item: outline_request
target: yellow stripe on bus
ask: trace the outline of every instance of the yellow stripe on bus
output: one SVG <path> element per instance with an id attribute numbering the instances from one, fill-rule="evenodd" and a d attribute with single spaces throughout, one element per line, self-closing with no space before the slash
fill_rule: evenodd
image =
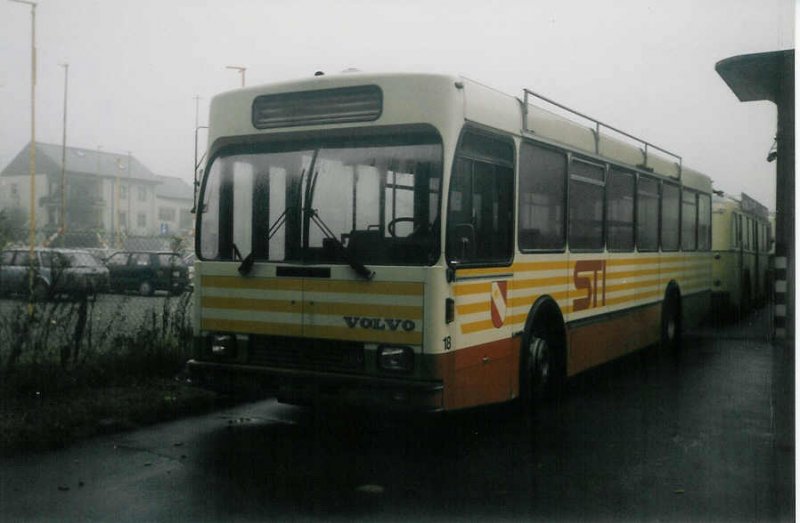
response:
<path id="1" fill-rule="evenodd" d="M 657 264 L 665 260 L 656 257 L 651 257 L 647 258 L 630 258 L 608 259 L 606 262 L 606 267 L 626 266 L 633 265 L 637 266 L 644 265 Z"/>
<path id="2" fill-rule="evenodd" d="M 286 300 L 274 300 L 224 297 L 201 296 L 201 308 L 230 309 L 234 310 L 255 311 L 284 312 L 292 313 L 301 312 L 300 304 Z"/>
<path id="3" fill-rule="evenodd" d="M 522 306 L 532 306 L 537 299 L 544 294 L 536 294 L 529 296 L 515 296 L 510 299 L 510 306 L 514 308 Z M 556 292 L 544 293 L 557 301 L 566 300 L 571 292 L 566 290 Z"/>
<path id="4" fill-rule="evenodd" d="M 213 276 L 203 275 L 201 279 L 201 287 L 207 287 L 237 289 L 253 289 L 266 290 L 295 291 L 302 291 L 303 281 L 298 279 L 265 279 L 247 278 L 231 276 Z"/>
<path id="5" fill-rule="evenodd" d="M 306 280 L 304 284 L 303 290 L 309 292 L 338 293 L 365 294 L 402 295 L 407 296 L 423 296 L 423 284 L 416 282 L 384 282 L 362 281 L 350 281 L 334 280 L 330 281 L 312 280 Z"/>
<path id="6" fill-rule="evenodd" d="M 464 315 L 490 311 L 490 304 L 488 300 L 482 302 L 460 305 L 456 305 L 456 313 L 459 315 Z"/>
<path id="7" fill-rule="evenodd" d="M 481 282 L 479 283 L 475 283 L 456 285 L 454 291 L 455 296 L 464 296 L 478 294 L 490 294 L 491 284 L 488 282 Z"/>
<path id="8" fill-rule="evenodd" d="M 386 343 L 399 343 L 419 346 L 422 342 L 422 333 L 418 331 L 409 332 L 400 330 L 396 331 L 328 326 L 305 325 L 238 320 L 204 318 L 201 324 L 203 330 L 287 336 L 337 339 L 355 341 Z"/>
<path id="9" fill-rule="evenodd" d="M 395 318 L 408 319 L 423 319 L 423 307 L 415 306 L 364 304 L 324 302 L 315 301 L 314 302 L 304 301 L 304 313 L 309 314 L 331 315 L 336 316 L 361 316 Z"/>
<path id="10" fill-rule="evenodd" d="M 313 301 L 293 302 L 286 300 L 276 300 L 202 296 L 201 301 L 201 307 L 206 308 L 237 310 L 245 312 L 252 311 L 261 311 L 291 313 L 299 313 L 342 316 L 347 315 L 364 315 L 372 317 L 378 316 L 407 319 L 423 319 L 422 307 L 413 306 L 369 304 L 337 303 Z"/>
<path id="11" fill-rule="evenodd" d="M 423 284 L 416 282 L 377 282 L 355 281 L 322 281 L 294 279 L 260 278 L 246 278 L 234 276 L 211 276 L 203 275 L 201 281 L 201 286 L 206 287 L 237 289 L 248 289 L 319 292 L 333 293 L 374 294 L 415 296 L 423 296 Z"/>
<path id="12" fill-rule="evenodd" d="M 302 328 L 300 324 L 262 322 L 257 321 L 235 320 L 207 318 L 203 318 L 201 322 L 201 328 L 204 330 L 209 330 L 227 332 L 237 332 L 255 334 L 262 334 L 292 336 L 302 336 Z"/>
<path id="13" fill-rule="evenodd" d="M 525 289 L 538 287 L 563 285 L 569 285 L 572 281 L 571 277 L 559 276 L 555 277 L 532 279 L 525 279 L 515 280 L 513 284 L 514 289 Z"/>

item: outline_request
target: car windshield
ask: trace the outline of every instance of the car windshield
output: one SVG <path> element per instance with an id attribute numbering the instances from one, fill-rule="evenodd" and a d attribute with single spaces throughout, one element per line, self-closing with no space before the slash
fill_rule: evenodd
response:
<path id="1" fill-rule="evenodd" d="M 392 265 L 417 265 L 433 263 L 438 256 L 442 150 L 438 137 L 429 133 L 403 135 L 403 140 L 371 137 L 358 140 L 315 142 L 308 141 L 227 151 L 214 158 L 204 183 L 199 253 L 203 259 L 236 260 L 249 256 L 256 260 L 326 263 L 356 260 L 361 263 Z"/>

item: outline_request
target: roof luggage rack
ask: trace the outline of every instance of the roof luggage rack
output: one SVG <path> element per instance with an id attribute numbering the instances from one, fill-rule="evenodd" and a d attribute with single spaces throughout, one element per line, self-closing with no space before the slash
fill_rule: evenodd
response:
<path id="1" fill-rule="evenodd" d="M 600 155 L 600 139 L 601 127 L 612 131 L 632 140 L 641 146 L 644 157 L 643 164 L 636 166 L 645 170 L 653 170 L 648 164 L 649 150 L 654 149 L 677 160 L 678 172 L 678 177 L 681 178 L 682 168 L 682 157 L 665 149 L 648 142 L 630 134 L 577 111 L 544 96 L 528 89 L 523 89 L 524 95 L 522 111 L 523 129 L 524 133 L 536 134 L 534 130 L 528 127 L 528 108 L 530 104 L 529 98 L 534 97 L 576 116 L 588 120 L 594 124 L 594 129 L 591 129 L 594 135 L 595 153 Z"/>

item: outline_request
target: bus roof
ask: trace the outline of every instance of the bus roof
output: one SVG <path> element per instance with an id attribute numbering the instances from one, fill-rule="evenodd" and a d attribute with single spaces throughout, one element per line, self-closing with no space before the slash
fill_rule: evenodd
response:
<path id="1" fill-rule="evenodd" d="M 209 146 L 224 137 L 241 136 L 342 127 L 363 127 L 396 124 L 431 124 L 441 132 L 445 141 L 457 139 L 462 126 L 467 122 L 567 148 L 577 152 L 639 170 L 682 181 L 684 186 L 705 191 L 711 191 L 710 177 L 681 165 L 674 158 L 648 151 L 625 136 L 613 136 L 602 131 L 596 135 L 595 128 L 538 105 L 529 104 L 525 111 L 523 99 L 499 91 L 474 80 L 456 75 L 424 73 L 392 73 L 370 74 L 357 72 L 318 76 L 233 90 L 219 94 L 212 99 L 210 114 Z M 311 125 L 296 125 L 257 130 L 253 124 L 253 103 L 257 97 L 290 93 L 300 93 L 369 85 L 379 86 L 382 94 L 381 109 L 377 117 L 368 121 Z"/>

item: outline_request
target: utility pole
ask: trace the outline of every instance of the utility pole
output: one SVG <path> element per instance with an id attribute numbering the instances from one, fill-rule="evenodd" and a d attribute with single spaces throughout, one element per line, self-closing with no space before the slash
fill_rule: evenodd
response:
<path id="1" fill-rule="evenodd" d="M 237 70 L 240 74 L 241 78 L 241 87 L 244 88 L 245 86 L 245 73 L 247 68 L 243 66 L 226 66 L 226 70 L 227 69 Z"/>
<path id="2" fill-rule="evenodd" d="M 61 185 L 60 218 L 60 243 L 62 247 L 65 246 L 65 236 L 67 228 L 66 221 L 66 180 L 65 176 L 66 170 L 66 148 L 67 126 L 67 109 L 68 77 L 69 63 L 60 64 L 64 69 L 64 93 L 63 116 L 62 151 L 61 174 Z"/>
<path id="3" fill-rule="evenodd" d="M 29 155 L 30 197 L 29 202 L 30 206 L 29 229 L 29 254 L 30 258 L 29 275 L 29 293 L 30 299 L 28 307 L 28 312 L 31 316 L 33 312 L 32 300 L 33 298 L 34 282 L 35 238 L 36 232 L 35 183 L 36 161 L 35 120 L 35 101 L 36 67 L 35 21 L 37 3 L 27 0 L 10 0 L 10 1 L 31 6 L 31 139 Z"/>

